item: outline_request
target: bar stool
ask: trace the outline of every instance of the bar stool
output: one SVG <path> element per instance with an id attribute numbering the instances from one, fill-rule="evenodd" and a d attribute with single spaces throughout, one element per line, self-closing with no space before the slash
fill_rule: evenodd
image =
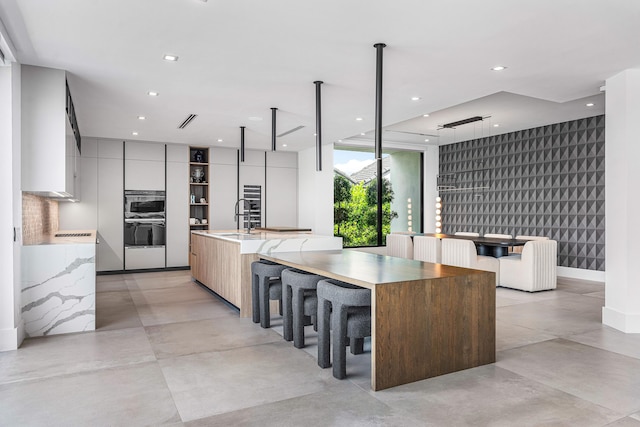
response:
<path id="1" fill-rule="evenodd" d="M 296 348 L 304 348 L 304 326 L 310 324 L 314 324 L 314 330 L 317 330 L 317 324 L 316 320 L 317 310 L 317 304 L 316 287 L 318 282 L 325 277 L 313 274 L 299 270 L 289 268 L 282 272 L 283 331 L 283 338 L 288 341 L 293 341 Z"/>
<path id="2" fill-rule="evenodd" d="M 270 328 L 270 313 L 269 300 L 280 300 L 280 314 L 282 314 L 282 296 L 281 273 L 288 267 L 266 260 L 253 261 L 251 265 L 252 285 L 252 319 L 254 323 L 260 323 L 262 328 Z"/>
<path id="3" fill-rule="evenodd" d="M 350 339 L 350 350 L 352 354 L 363 354 L 364 337 L 371 336 L 371 290 L 335 280 L 326 279 L 319 282 L 317 286 L 318 306 L 318 365 L 324 369 L 332 365 L 329 358 L 330 346 L 329 337 L 330 319 L 333 332 L 333 376 L 338 379 L 344 379 L 346 375 L 346 354 L 347 338 Z"/>

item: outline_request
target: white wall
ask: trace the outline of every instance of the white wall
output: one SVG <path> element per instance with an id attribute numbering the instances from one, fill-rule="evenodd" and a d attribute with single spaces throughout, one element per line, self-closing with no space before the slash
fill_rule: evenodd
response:
<path id="1" fill-rule="evenodd" d="M 21 316 L 21 298 L 20 251 L 22 226 L 21 221 L 21 194 L 20 190 L 21 158 L 21 90 L 20 65 L 14 63 L 10 66 L 0 66 L 0 144 L 2 151 L 0 158 L 0 193 L 3 197 L 3 202 L 0 206 L 0 351 L 4 351 L 17 349 L 24 339 L 24 327 Z M 14 243 L 14 226 L 18 239 Z"/>
<path id="2" fill-rule="evenodd" d="M 438 194 L 437 189 L 437 177 L 439 170 L 439 148 L 430 146 L 424 150 L 424 191 L 423 196 L 424 220 L 423 229 L 425 233 L 435 233 L 435 199 Z"/>
<path id="3" fill-rule="evenodd" d="M 315 234 L 333 236 L 333 143 L 322 146 L 323 157 L 322 161 L 323 171 L 316 172 L 315 147 L 298 152 L 298 181 L 299 185 L 298 196 L 298 226 L 311 228 Z"/>
<path id="4" fill-rule="evenodd" d="M 624 71 L 606 81 L 605 164 L 605 180 L 606 202 L 605 212 L 606 244 L 606 272 L 605 305 L 603 309 L 603 323 L 627 333 L 640 333 L 640 286 L 638 261 L 640 257 L 640 246 L 637 242 L 640 237 L 637 215 L 640 210 L 640 198 L 638 198 L 638 185 L 640 181 L 640 147 L 638 143 L 640 129 L 640 68 Z"/>

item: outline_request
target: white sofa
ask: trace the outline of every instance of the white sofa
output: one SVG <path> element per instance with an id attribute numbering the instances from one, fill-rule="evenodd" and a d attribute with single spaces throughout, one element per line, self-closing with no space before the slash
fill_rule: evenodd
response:
<path id="1" fill-rule="evenodd" d="M 521 254 L 514 254 L 504 257 L 499 258 L 500 270 L 500 286 L 532 292 L 556 288 L 557 274 L 556 270 L 557 262 L 557 242 L 554 240 L 536 240 L 527 242 L 524 246 Z"/>
<path id="2" fill-rule="evenodd" d="M 415 260 L 434 263 L 441 263 L 441 242 L 439 238 L 428 236 L 415 236 L 413 239 L 413 251 Z"/>
<path id="3" fill-rule="evenodd" d="M 410 235 L 400 234 L 390 234 L 386 236 L 386 241 L 387 255 L 389 256 L 405 258 L 409 259 L 413 259 L 413 243 L 412 239 Z"/>
<path id="4" fill-rule="evenodd" d="M 476 247 L 472 240 L 460 239 L 446 238 L 442 240 L 442 264 L 488 271 L 493 271 L 496 275 L 496 287 L 500 282 L 500 263 L 498 259 L 493 257 L 487 256 L 477 255 Z"/>

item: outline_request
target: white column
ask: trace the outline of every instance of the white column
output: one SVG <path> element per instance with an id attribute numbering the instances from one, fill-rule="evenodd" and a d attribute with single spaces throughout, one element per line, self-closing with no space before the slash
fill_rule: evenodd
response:
<path id="1" fill-rule="evenodd" d="M 424 192 L 423 197 L 424 219 L 424 224 L 423 228 L 425 233 L 431 233 L 435 232 L 435 208 L 436 198 L 438 194 L 436 190 L 437 184 L 437 176 L 439 172 L 439 148 L 434 146 L 428 146 L 424 152 Z"/>
<path id="2" fill-rule="evenodd" d="M 640 243 L 640 222 L 639 218 L 640 202 L 640 69 L 631 69 L 620 73 L 606 81 L 605 181 L 606 201 L 606 275 L 605 306 L 603 310 L 603 323 L 627 333 L 640 333 Z"/>
<path id="3" fill-rule="evenodd" d="M 20 168 L 21 161 L 20 150 L 21 107 L 20 98 L 20 66 L 14 62 L 11 66 L 0 66 L 0 194 L 2 198 L 0 205 L 0 351 L 4 351 L 17 349 L 24 337 L 24 330 L 20 308 L 21 281 L 20 276 L 21 213 Z M 14 228 L 17 236 L 17 241 L 14 241 Z"/>
<path id="4" fill-rule="evenodd" d="M 314 234 L 333 236 L 334 219 L 333 212 L 333 143 L 322 146 L 322 171 L 316 172 L 315 147 L 300 151 L 298 155 L 298 226 L 311 228 Z"/>

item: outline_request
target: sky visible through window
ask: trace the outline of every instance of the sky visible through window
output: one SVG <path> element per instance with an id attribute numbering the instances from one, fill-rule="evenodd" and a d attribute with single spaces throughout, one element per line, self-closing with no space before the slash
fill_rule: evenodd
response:
<path id="1" fill-rule="evenodd" d="M 334 150 L 334 167 L 340 170 L 350 176 L 352 174 L 362 169 L 375 161 L 373 152 L 366 152 L 342 150 Z"/>

